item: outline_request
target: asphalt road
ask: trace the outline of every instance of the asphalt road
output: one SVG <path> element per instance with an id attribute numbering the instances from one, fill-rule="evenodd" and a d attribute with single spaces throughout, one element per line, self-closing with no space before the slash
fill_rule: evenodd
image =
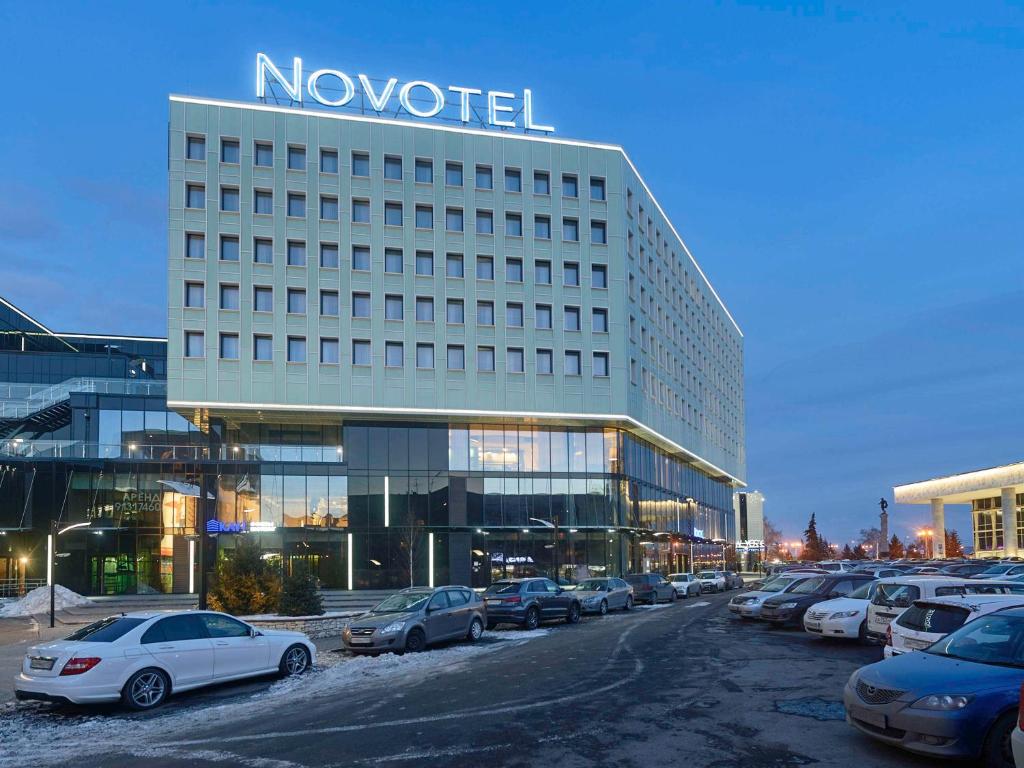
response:
<path id="1" fill-rule="evenodd" d="M 12 751 L 10 764 L 57 763 L 119 768 L 143 757 L 147 766 L 244 765 L 260 768 L 295 768 L 299 766 L 577 766 L 688 766 L 694 768 L 780 768 L 809 765 L 873 767 L 934 765 L 870 740 L 844 724 L 841 703 L 841 687 L 854 668 L 881 658 L 881 649 L 813 638 L 798 630 L 780 630 L 732 619 L 724 608 L 727 597 L 711 595 L 660 608 L 585 620 L 578 626 L 558 626 L 518 643 L 515 629 L 490 633 L 493 649 L 468 657 L 458 645 L 394 661 L 409 667 L 378 678 L 372 665 L 389 659 L 334 659 L 334 668 L 290 684 L 284 696 L 266 680 L 179 697 L 159 714 L 128 716 L 118 710 L 86 714 L 63 708 L 18 709 L 8 727 L 35 748 L 34 728 L 53 748 Z M 68 744 L 80 741 L 82 731 L 99 737 L 110 732 L 109 746 L 91 744 L 87 759 Z M 330 684 L 330 674 L 352 668 L 362 672 Z M 0 766 L 3 760 L 4 724 L 0 715 Z"/>

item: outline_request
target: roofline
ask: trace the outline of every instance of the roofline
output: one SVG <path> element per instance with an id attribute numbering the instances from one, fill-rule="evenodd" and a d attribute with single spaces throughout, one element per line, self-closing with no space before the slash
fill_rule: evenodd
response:
<path id="1" fill-rule="evenodd" d="M 981 468 L 960 472 L 894 485 L 894 489 L 899 488 L 905 488 L 919 484 L 968 476 L 973 474 L 1002 469 L 1007 469 L 1018 466 L 1024 467 L 1024 462 L 1012 462 L 1012 463 Z"/>
<path id="2" fill-rule="evenodd" d="M 25 319 L 37 326 L 47 334 L 59 339 L 63 343 L 73 349 L 64 339 L 60 338 L 60 334 L 55 333 L 40 322 L 7 300 L 0 296 L 0 302 L 12 310 Z"/>
<path id="3" fill-rule="evenodd" d="M 275 105 L 174 94 L 169 95 L 170 102 L 191 103 L 211 106 L 237 108 L 293 115 L 414 128 L 444 132 L 465 134 L 532 142 L 584 147 L 619 152 L 634 173 L 652 202 L 663 217 L 671 231 L 738 334 L 743 338 L 743 332 L 664 210 L 623 147 L 619 145 L 486 130 L 427 123 L 420 123 L 404 120 L 357 115 L 339 114 L 317 110 L 302 110 Z"/>
<path id="4" fill-rule="evenodd" d="M 58 332 L 53 335 L 63 338 L 73 338 L 99 340 L 105 339 L 131 341 L 156 342 L 167 343 L 168 339 L 164 337 L 134 336 L 110 334 L 76 333 L 62 332 Z"/>

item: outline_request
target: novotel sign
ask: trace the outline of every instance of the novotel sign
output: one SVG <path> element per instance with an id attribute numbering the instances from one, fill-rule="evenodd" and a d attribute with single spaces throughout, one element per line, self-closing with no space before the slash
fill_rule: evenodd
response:
<path id="1" fill-rule="evenodd" d="M 338 108 L 349 106 L 360 92 L 371 109 L 379 114 L 389 111 L 397 90 L 397 100 L 401 109 L 416 118 L 436 118 L 449 106 L 448 93 L 453 95 L 452 108 L 457 106 L 458 120 L 464 124 L 479 121 L 499 128 L 521 128 L 534 131 L 553 132 L 555 127 L 535 122 L 532 90 L 523 88 L 521 110 L 514 104 L 519 95 L 509 92 L 450 85 L 444 89 L 429 81 L 417 80 L 399 85 L 398 78 L 390 77 L 381 85 L 375 86 L 366 74 L 359 74 L 354 78 L 336 69 L 317 69 L 304 78 L 302 58 L 294 57 L 290 77 L 286 77 L 268 56 L 261 52 L 256 56 L 256 96 L 260 99 L 267 99 L 267 85 L 277 83 L 292 102 L 303 104 L 307 98 L 325 107 Z M 485 111 L 478 110 L 474 96 L 485 101 Z"/>

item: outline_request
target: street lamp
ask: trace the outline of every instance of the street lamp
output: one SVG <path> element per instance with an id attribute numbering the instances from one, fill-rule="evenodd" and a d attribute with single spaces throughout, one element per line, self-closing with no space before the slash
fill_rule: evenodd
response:
<path id="1" fill-rule="evenodd" d="M 72 524 L 62 529 L 58 529 L 59 523 L 54 518 L 51 522 L 51 530 L 47 540 L 48 555 L 47 564 L 47 577 L 50 595 L 49 622 L 50 629 L 55 626 L 55 574 L 56 558 L 65 555 L 58 555 L 56 551 L 56 542 L 58 536 L 70 530 L 92 525 L 90 521 Z"/>
<path id="2" fill-rule="evenodd" d="M 553 561 L 556 585 L 559 584 L 558 547 L 558 542 L 559 520 L 557 515 L 553 515 L 552 520 L 532 517 L 527 519 L 540 523 L 543 526 L 552 530 L 553 534 Z"/>

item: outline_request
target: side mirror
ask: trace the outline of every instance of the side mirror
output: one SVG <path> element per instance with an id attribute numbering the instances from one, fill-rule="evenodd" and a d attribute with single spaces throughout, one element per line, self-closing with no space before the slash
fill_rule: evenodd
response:
<path id="1" fill-rule="evenodd" d="M 563 587 L 559 586 L 558 585 L 556 592 L 556 594 L 561 594 L 565 592 L 565 590 Z"/>
<path id="2" fill-rule="evenodd" d="M 249 636 L 253 638 L 258 637 L 263 635 L 258 629 L 254 627 L 250 627 Z"/>

